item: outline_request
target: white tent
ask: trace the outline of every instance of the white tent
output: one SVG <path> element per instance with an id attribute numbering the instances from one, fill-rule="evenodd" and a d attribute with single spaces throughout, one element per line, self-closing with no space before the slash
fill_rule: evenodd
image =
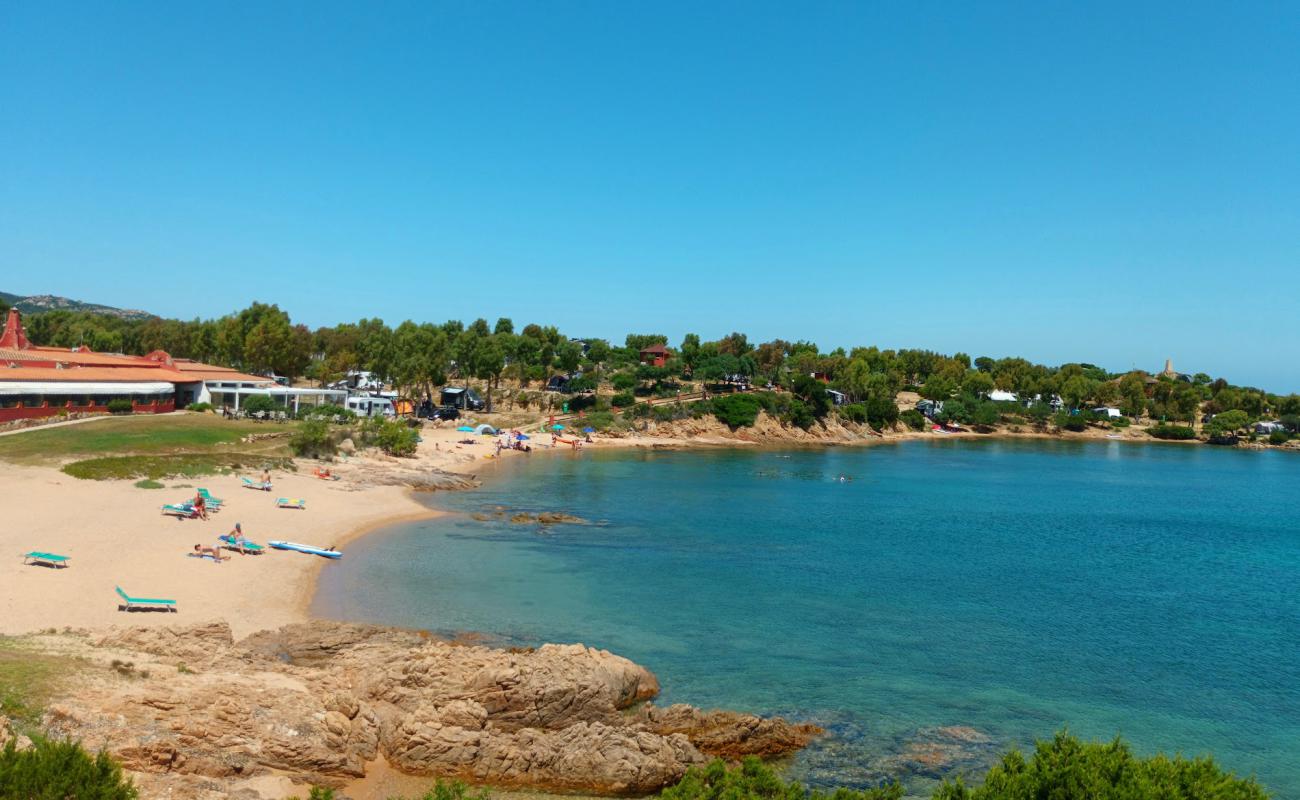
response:
<path id="1" fill-rule="evenodd" d="M 174 384 L 167 382 L 94 382 L 72 381 L 5 381 L 0 373 L 0 395 L 10 396 L 21 395 L 157 395 L 174 393 Z"/>

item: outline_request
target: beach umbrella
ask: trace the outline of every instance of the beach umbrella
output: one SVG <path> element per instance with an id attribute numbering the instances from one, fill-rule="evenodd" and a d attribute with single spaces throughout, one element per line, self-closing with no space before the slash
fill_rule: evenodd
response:
<path id="1" fill-rule="evenodd" d="M 516 439 L 521 441 L 531 439 L 528 435 L 522 433 L 516 434 Z"/>
<path id="2" fill-rule="evenodd" d="M 552 426 L 553 431 L 554 430 L 563 430 L 565 426 L 560 424 L 556 424 Z"/>
<path id="3" fill-rule="evenodd" d="M 475 430 L 471 427 L 467 426 L 461 426 L 457 428 L 457 431 L 464 432 L 472 432 Z"/>

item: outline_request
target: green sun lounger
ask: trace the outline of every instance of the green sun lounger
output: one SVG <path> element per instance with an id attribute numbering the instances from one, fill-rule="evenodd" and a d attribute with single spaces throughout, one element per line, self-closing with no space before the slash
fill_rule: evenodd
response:
<path id="1" fill-rule="evenodd" d="M 265 550 L 264 546 L 251 542 L 245 541 L 243 545 L 244 550 L 253 554 L 260 554 Z M 224 548 L 233 551 L 238 551 L 240 546 L 227 536 L 220 536 L 218 538 Z"/>
<path id="2" fill-rule="evenodd" d="M 134 598 L 129 596 L 119 587 L 115 587 L 117 593 L 125 602 L 125 606 L 119 606 L 119 610 L 124 610 L 129 611 L 134 608 L 141 609 L 151 608 L 156 609 L 165 609 L 173 613 L 176 613 L 176 600 L 165 599 Z"/>
<path id="3" fill-rule="evenodd" d="M 299 499 L 277 498 L 277 506 L 280 508 L 305 509 L 305 499 Z"/>
<path id="4" fill-rule="evenodd" d="M 219 507 L 224 503 L 224 499 L 214 498 L 206 488 L 199 488 L 197 491 L 200 496 L 202 496 L 208 505 L 214 507 Z"/>
<path id="5" fill-rule="evenodd" d="M 175 516 L 179 518 L 191 518 L 195 516 L 195 510 L 193 506 L 187 503 L 180 504 L 164 504 L 162 507 L 162 514 Z"/>
<path id="6" fill-rule="evenodd" d="M 24 564 L 33 563 L 45 563 L 52 567 L 59 568 L 66 568 L 71 557 L 56 554 L 32 551 L 23 555 L 24 560 Z"/>
<path id="7" fill-rule="evenodd" d="M 254 481 L 246 477 L 240 477 L 244 487 L 247 488 L 263 491 L 270 491 L 272 487 L 271 483 L 269 482 Z"/>

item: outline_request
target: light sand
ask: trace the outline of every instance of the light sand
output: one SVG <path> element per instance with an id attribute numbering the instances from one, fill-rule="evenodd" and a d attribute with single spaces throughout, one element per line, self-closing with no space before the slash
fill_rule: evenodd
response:
<path id="1" fill-rule="evenodd" d="M 193 497 L 193 488 L 138 489 L 129 481 L 81 481 L 52 468 L 0 465 L 0 494 L 4 519 L 0 526 L 0 569 L 0 633 L 16 634 L 54 627 L 100 628 L 113 624 L 159 625 L 226 619 L 238 635 L 305 619 L 317 570 L 330 566 L 326 559 L 294 552 L 269 550 L 260 556 L 233 554 L 223 563 L 188 556 L 195 543 L 212 546 L 239 521 L 248 540 L 264 545 L 272 538 L 340 548 L 351 537 L 388 522 L 434 514 L 399 486 L 384 486 L 348 492 L 342 481 L 330 483 L 302 475 L 273 475 L 274 492 L 246 490 L 236 476 L 217 476 L 196 481 L 227 503 L 207 521 L 178 519 L 161 515 L 160 505 Z M 134 596 L 177 599 L 178 613 L 119 612 L 115 585 Z M 43 551 L 72 557 L 64 570 L 23 564 L 20 553 Z M 306 511 L 275 508 L 276 497 L 306 498 Z M 169 487 L 190 481 L 166 480 Z"/>

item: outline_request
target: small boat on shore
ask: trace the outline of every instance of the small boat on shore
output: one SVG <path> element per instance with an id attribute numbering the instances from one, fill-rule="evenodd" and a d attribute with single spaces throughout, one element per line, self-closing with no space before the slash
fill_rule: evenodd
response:
<path id="1" fill-rule="evenodd" d="M 309 554 L 317 555 L 333 559 L 341 558 L 342 554 L 340 551 L 303 544 L 276 540 L 268 541 L 268 545 L 273 548 L 283 550 L 291 550 Z"/>

